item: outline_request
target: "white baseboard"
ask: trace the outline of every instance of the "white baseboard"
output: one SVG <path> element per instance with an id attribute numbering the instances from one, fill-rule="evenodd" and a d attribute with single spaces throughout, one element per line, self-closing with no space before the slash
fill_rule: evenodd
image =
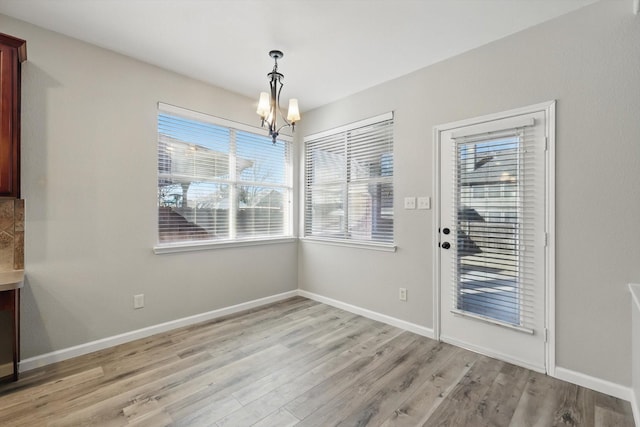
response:
<path id="1" fill-rule="evenodd" d="M 556 366 L 554 377 L 578 385 L 615 397 L 634 403 L 633 402 L 632 388 L 624 386 L 578 372 Z"/>
<path id="2" fill-rule="evenodd" d="M 640 408 L 638 405 L 638 400 L 640 397 L 639 395 L 638 397 L 632 387 L 631 392 L 631 404 L 634 418 L 636 426 L 640 426 Z"/>
<path id="3" fill-rule="evenodd" d="M 556 366 L 553 377 L 631 402 L 636 422 L 640 424 L 640 414 L 637 407 L 634 403 L 632 389 L 622 385 Z M 310 292 L 298 289 L 298 295 L 375 320 L 430 338 L 434 338 L 434 333 L 432 329 L 356 306 Z M 484 348 L 471 348 L 464 343 L 445 337 L 440 336 L 442 340 L 451 344 L 493 357 L 539 372 L 544 372 L 544 368 L 528 365 L 518 360 L 512 360 L 505 355 L 496 353 Z"/>
<path id="4" fill-rule="evenodd" d="M 399 319 L 370 310 L 299 289 L 267 297 L 175 320 L 60 350 L 22 360 L 19 364 L 19 371 L 23 372 L 54 363 L 160 333 L 221 317 L 287 299 L 296 296 L 300 296 L 412 332 L 433 339 L 434 335 L 433 329 Z M 631 402 L 636 425 L 640 425 L 640 411 L 632 388 L 624 386 L 567 369 L 556 366 L 554 377 L 566 381 Z M 507 360 L 501 355 L 493 355 L 481 348 L 469 349 L 523 366 L 521 362 Z M 444 337 L 440 337 L 445 341 L 461 347 L 465 347 L 464 343 L 458 343 Z M 524 366 L 534 370 L 540 370 L 535 367 Z"/>
<path id="5" fill-rule="evenodd" d="M 432 339 L 434 338 L 434 333 L 432 329 L 419 325 L 376 312 L 326 297 L 310 292 L 302 290 L 298 290 L 298 295 L 307 298 L 347 311 L 361 316 L 397 327 Z"/>
<path id="6" fill-rule="evenodd" d="M 19 364 L 19 372 L 23 372 L 47 365 L 121 344 L 178 328 L 210 320 L 283 300 L 298 295 L 298 291 L 294 290 L 211 311 L 175 320 L 94 341 L 22 360 Z"/>

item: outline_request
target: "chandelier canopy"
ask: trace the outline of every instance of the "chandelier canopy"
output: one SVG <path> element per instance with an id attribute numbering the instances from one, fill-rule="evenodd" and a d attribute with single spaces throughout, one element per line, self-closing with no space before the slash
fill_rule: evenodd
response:
<path id="1" fill-rule="evenodd" d="M 297 99 L 290 99 L 287 115 L 283 114 L 280 107 L 280 95 L 283 85 L 284 75 L 278 72 L 278 60 L 284 56 L 283 52 L 278 50 L 273 50 L 269 52 L 269 56 L 274 59 L 274 66 L 272 72 L 267 74 L 270 86 L 270 92 L 261 92 L 256 113 L 261 117 L 261 127 L 267 127 L 274 143 L 274 145 L 281 130 L 286 127 L 291 127 L 295 132 L 295 123 L 300 120 L 300 116 Z M 281 119 L 283 123 L 279 124 L 278 115 Z"/>

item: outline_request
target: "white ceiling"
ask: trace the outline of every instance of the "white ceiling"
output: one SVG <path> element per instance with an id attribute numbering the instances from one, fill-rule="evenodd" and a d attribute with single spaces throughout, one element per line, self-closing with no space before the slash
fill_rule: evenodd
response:
<path id="1" fill-rule="evenodd" d="M 301 110 L 309 110 L 461 53 L 592 3 L 597 0 L 187 0 L 0 0 L 0 13 L 14 17 L 254 98 L 268 87 L 266 76 L 274 64 L 267 53 L 274 48 L 284 51 L 284 58 L 279 61 L 279 69 L 284 75 L 283 106 L 289 97 L 298 97 Z"/>

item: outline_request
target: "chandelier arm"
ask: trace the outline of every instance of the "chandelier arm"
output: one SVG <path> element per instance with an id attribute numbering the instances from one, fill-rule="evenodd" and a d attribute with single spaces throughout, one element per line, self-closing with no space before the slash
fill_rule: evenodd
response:
<path id="1" fill-rule="evenodd" d="M 288 121 L 286 117 L 282 112 L 281 108 L 280 107 L 280 96 L 282 89 L 284 85 L 279 79 L 278 81 L 280 84 L 279 91 L 278 89 L 276 103 L 278 112 L 284 123 L 284 124 L 280 126 L 277 130 L 278 134 L 282 128 L 291 126 L 290 122 Z"/>

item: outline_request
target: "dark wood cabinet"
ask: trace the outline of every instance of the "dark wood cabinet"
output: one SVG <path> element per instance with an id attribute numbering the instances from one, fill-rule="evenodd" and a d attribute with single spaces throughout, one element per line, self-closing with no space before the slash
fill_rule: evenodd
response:
<path id="1" fill-rule="evenodd" d="M 0 291 L 0 311 L 7 311 L 10 315 L 10 323 L 9 327 L 11 336 L 11 345 L 12 359 L 11 372 L 5 372 L 4 369 L 0 369 L 0 382 L 4 382 L 6 380 L 17 381 L 19 376 L 19 370 L 18 366 L 20 359 L 20 288 L 10 290 Z M 0 365 L 0 368 L 4 367 Z"/>
<path id="2" fill-rule="evenodd" d="M 0 33 L 0 197 L 20 197 L 20 131 L 21 93 L 21 63 L 26 60 L 26 41 Z"/>

